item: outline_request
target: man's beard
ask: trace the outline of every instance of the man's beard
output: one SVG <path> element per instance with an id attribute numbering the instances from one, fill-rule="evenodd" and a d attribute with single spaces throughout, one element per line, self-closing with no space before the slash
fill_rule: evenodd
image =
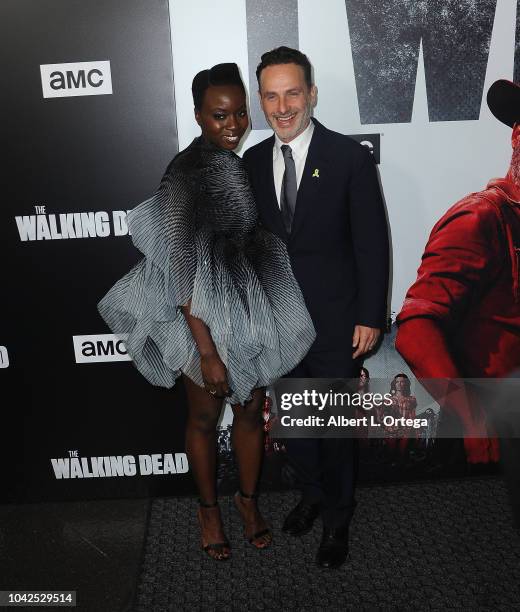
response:
<path id="1" fill-rule="evenodd" d="M 513 149 L 513 151 L 510 168 L 510 172 L 512 179 L 516 186 L 520 188 L 520 144 Z"/>
<path id="2" fill-rule="evenodd" d="M 312 110 L 312 104 L 307 104 L 305 110 L 302 114 L 298 123 L 291 132 L 285 133 L 277 131 L 277 127 L 275 118 L 273 117 L 266 116 L 267 120 L 271 127 L 279 137 L 281 139 L 285 139 L 285 141 L 289 141 L 293 139 L 301 133 L 306 128 L 311 116 Z"/>

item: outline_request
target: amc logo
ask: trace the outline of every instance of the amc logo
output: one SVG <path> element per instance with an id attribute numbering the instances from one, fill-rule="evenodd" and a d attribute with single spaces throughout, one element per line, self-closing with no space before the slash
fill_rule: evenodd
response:
<path id="1" fill-rule="evenodd" d="M 103 362 L 126 361 L 131 361 L 131 357 L 127 353 L 123 340 L 126 339 L 127 335 L 116 336 L 112 334 L 101 334 L 97 335 L 91 335 L 73 336 L 73 341 L 76 363 L 90 363 Z"/>
<path id="2" fill-rule="evenodd" d="M 4 346 L 0 346 L 0 368 L 5 368 L 9 367 L 9 358 L 7 348 Z"/>
<path id="3" fill-rule="evenodd" d="M 57 64 L 40 65 L 43 95 L 44 98 L 101 95 L 112 94 L 112 87 L 110 61 L 99 61 L 97 62 L 84 62 Z"/>
<path id="4" fill-rule="evenodd" d="M 359 143 L 367 148 L 373 156 L 376 164 L 380 164 L 380 134 L 379 133 L 375 134 L 366 134 L 348 135 Z"/>

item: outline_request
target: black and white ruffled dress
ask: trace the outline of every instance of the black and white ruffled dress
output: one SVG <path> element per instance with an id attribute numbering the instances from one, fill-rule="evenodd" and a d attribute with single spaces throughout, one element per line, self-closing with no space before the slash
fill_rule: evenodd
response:
<path id="1" fill-rule="evenodd" d="M 260 227 L 255 203 L 242 160 L 233 152 L 219 149 L 199 137 L 170 163 L 156 193 L 129 213 L 128 222 L 134 244 L 144 255 L 140 262 L 113 286 L 97 306 L 101 316 L 116 335 L 127 335 L 125 345 L 137 368 L 152 385 L 170 388 L 182 371 L 198 385 L 203 386 L 198 349 L 180 307 L 191 299 L 191 314 L 207 324 L 219 355 L 227 369 L 232 403 L 242 403 L 249 398 L 253 389 L 266 386 L 294 368 L 303 358 L 314 341 L 315 332 L 300 289 L 293 275 L 285 244 L 276 236 Z"/>

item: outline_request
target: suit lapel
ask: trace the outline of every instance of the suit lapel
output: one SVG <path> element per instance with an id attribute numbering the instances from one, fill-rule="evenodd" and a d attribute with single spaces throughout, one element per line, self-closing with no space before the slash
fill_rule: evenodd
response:
<path id="1" fill-rule="evenodd" d="M 298 191 L 295 212 L 292 225 L 291 238 L 296 234 L 304 221 L 307 211 L 316 204 L 320 187 L 320 183 L 323 179 L 323 175 L 326 171 L 327 165 L 324 154 L 322 127 L 317 121 L 313 119 L 315 125 Z"/>

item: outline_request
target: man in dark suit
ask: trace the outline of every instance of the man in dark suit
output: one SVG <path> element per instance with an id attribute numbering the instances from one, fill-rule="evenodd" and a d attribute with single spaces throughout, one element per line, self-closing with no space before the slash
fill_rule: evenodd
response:
<path id="1" fill-rule="evenodd" d="M 260 102 L 268 122 L 275 132 L 273 136 L 246 151 L 244 156 L 257 202 L 261 223 L 286 242 L 294 273 L 299 283 L 317 332 L 316 341 L 305 358 L 288 376 L 302 378 L 350 378 L 359 376 L 360 357 L 375 346 L 385 321 L 388 274 L 388 239 L 386 221 L 374 161 L 369 151 L 348 137 L 328 130 L 311 116 L 317 95 L 308 58 L 298 50 L 281 47 L 264 54 L 257 69 Z M 316 517 L 321 514 L 323 522 L 323 535 L 316 561 L 322 567 L 338 567 L 346 560 L 348 549 L 348 529 L 354 506 L 354 441 L 350 439 L 287 439 L 289 458 L 299 477 L 302 490 L 302 499 L 285 520 L 283 530 L 296 536 L 309 532 Z"/>

